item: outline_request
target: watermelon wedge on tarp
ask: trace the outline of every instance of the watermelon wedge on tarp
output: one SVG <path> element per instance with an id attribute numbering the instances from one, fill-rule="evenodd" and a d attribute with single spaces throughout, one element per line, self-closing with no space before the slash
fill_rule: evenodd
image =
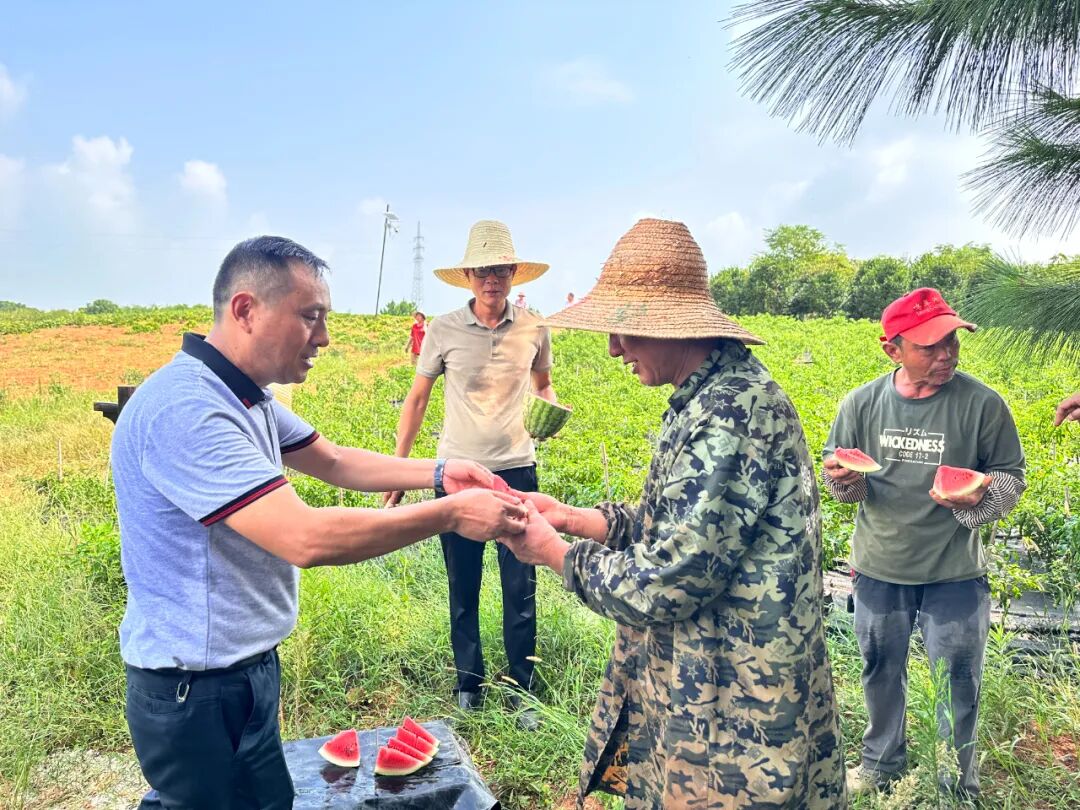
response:
<path id="1" fill-rule="evenodd" d="M 388 776 L 404 776 L 415 772 L 425 766 L 425 762 L 401 751 L 384 745 L 378 752 L 374 769 L 374 774 Z"/>
<path id="2" fill-rule="evenodd" d="M 397 729 L 395 734 L 395 738 L 403 742 L 420 753 L 420 757 L 430 761 L 438 751 L 438 743 L 431 743 L 415 734 L 402 727 Z"/>
<path id="3" fill-rule="evenodd" d="M 426 764 L 430 763 L 433 758 L 432 754 L 426 754 L 409 744 L 403 737 L 395 736 L 388 740 L 386 747 L 400 751 L 422 761 Z M 399 729 L 397 734 L 401 735 L 403 732 Z M 415 739 L 415 734 L 410 736 Z M 408 735 L 408 732 L 403 733 Z"/>
<path id="4" fill-rule="evenodd" d="M 836 448 L 833 456 L 840 465 L 851 470 L 863 473 L 875 472 L 882 469 L 881 465 L 868 455 L 857 448 Z"/>
<path id="5" fill-rule="evenodd" d="M 430 732 L 417 723 L 410 717 L 406 715 L 400 728 L 410 732 L 433 746 L 437 750 L 439 747 L 439 742 Z"/>
<path id="6" fill-rule="evenodd" d="M 320 747 L 318 752 L 324 759 L 338 766 L 347 768 L 358 767 L 360 763 L 360 749 L 357 731 L 353 729 L 349 729 L 334 736 Z"/>
<path id="7" fill-rule="evenodd" d="M 949 500 L 969 495 L 980 487 L 990 477 L 973 470 L 940 465 L 937 470 L 932 489 L 941 497 Z"/>

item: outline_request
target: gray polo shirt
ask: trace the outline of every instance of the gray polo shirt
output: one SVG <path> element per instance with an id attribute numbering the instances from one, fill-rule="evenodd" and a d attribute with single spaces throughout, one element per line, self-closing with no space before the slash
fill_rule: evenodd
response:
<path id="1" fill-rule="evenodd" d="M 224 524 L 226 517 L 287 482 L 282 473 L 282 454 L 306 447 L 318 438 L 317 432 L 274 399 L 198 335 L 185 334 L 181 352 L 139 386 L 118 419 L 112 442 L 112 460 L 121 536 L 121 562 L 128 589 L 126 612 L 120 627 L 121 654 L 126 663 L 143 668 L 217 669 L 274 647 L 292 631 L 297 617 L 299 572 L 295 567 L 259 547 Z"/>
<path id="2" fill-rule="evenodd" d="M 432 379 L 445 374 L 445 419 L 438 450 L 440 457 L 472 459 L 495 471 L 527 466 L 535 463 L 534 445 L 523 425 L 524 398 L 531 389 L 531 372 L 548 371 L 552 365 L 550 334 L 539 316 L 526 309 L 512 306 L 507 302 L 502 321 L 492 329 L 479 322 L 469 305 L 437 318 L 429 325 L 417 366 L 417 373 Z"/>

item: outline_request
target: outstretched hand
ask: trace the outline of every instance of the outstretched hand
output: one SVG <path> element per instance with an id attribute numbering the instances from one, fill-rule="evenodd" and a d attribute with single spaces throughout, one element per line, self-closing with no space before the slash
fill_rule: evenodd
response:
<path id="1" fill-rule="evenodd" d="M 561 573 L 563 563 L 569 546 L 538 510 L 534 502 L 529 500 L 525 502 L 528 522 L 523 532 L 513 535 L 500 536 L 496 539 L 508 548 L 520 562 L 532 565 L 546 565 L 557 573 Z"/>
<path id="2" fill-rule="evenodd" d="M 473 540 L 484 542 L 491 539 L 518 535 L 525 530 L 528 517 L 526 506 L 517 498 L 509 494 L 473 487 L 447 496 L 445 500 L 452 511 L 452 531 Z"/>
<path id="3" fill-rule="evenodd" d="M 964 510 L 973 508 L 979 504 L 983 498 L 993 478 L 989 475 L 984 477 L 983 483 L 973 492 L 967 495 L 950 499 L 942 497 L 933 488 L 929 492 L 930 496 L 937 504 L 950 509 Z"/>
<path id="4" fill-rule="evenodd" d="M 553 527 L 556 532 L 565 533 L 569 532 L 570 508 L 553 497 L 539 492 L 525 492 L 510 488 L 510 493 L 524 501 L 532 502 L 539 514 Z"/>
<path id="5" fill-rule="evenodd" d="M 1077 392 L 1072 395 L 1062 400 L 1057 407 L 1055 413 L 1054 425 L 1059 426 L 1067 421 L 1080 421 L 1080 392 Z"/>
<path id="6" fill-rule="evenodd" d="M 822 463 L 826 474 L 837 484 L 846 485 L 856 483 L 863 474 L 840 465 L 833 454 Z"/>
<path id="7" fill-rule="evenodd" d="M 451 459 L 446 462 L 443 475 L 443 486 L 447 494 L 453 494 L 470 488 L 495 489 L 502 491 L 509 491 L 505 483 L 484 466 L 472 461 L 457 459 Z"/>

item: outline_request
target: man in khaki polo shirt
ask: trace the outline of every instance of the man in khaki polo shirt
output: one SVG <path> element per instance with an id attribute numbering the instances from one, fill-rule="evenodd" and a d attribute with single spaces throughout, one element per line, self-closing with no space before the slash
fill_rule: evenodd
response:
<path id="1" fill-rule="evenodd" d="M 414 383 L 404 402 L 397 430 L 396 455 L 407 458 L 421 426 L 435 380 L 445 375 L 445 418 L 438 451 L 440 457 L 466 458 L 482 463 L 518 491 L 538 491 L 534 446 L 523 425 L 523 401 L 529 390 L 553 402 L 557 399 L 549 377 L 552 360 L 549 332 L 540 317 L 526 309 L 512 306 L 508 298 L 511 287 L 539 278 L 550 265 L 517 259 L 508 228 L 501 222 L 481 221 L 472 226 L 464 258 L 458 265 L 434 271 L 442 281 L 471 290 L 474 297 L 464 306 L 430 322 L 422 347 Z M 484 546 L 452 533 L 440 535 L 449 582 L 451 638 L 457 672 L 458 707 L 468 710 L 479 706 L 479 690 L 485 676 L 479 629 L 479 600 Z M 503 633 L 509 665 L 509 676 L 523 691 L 531 690 L 536 637 L 535 566 L 520 563 L 504 545 L 497 546 L 503 597 Z M 517 716 L 525 729 L 536 728 L 535 714 L 526 710 Z M 403 492 L 390 492 L 383 497 L 389 506 L 398 503 Z"/>

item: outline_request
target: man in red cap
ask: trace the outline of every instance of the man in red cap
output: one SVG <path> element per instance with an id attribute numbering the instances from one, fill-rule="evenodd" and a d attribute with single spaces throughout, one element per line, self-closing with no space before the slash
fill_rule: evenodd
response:
<path id="1" fill-rule="evenodd" d="M 898 368 L 850 392 L 841 404 L 826 445 L 823 480 L 837 501 L 859 504 L 851 548 L 856 634 L 863 660 L 862 683 L 870 722 L 863 736 L 862 762 L 847 774 L 852 794 L 883 788 L 899 777 L 906 766 L 905 719 L 908 650 L 913 627 L 919 625 L 932 667 L 944 664 L 950 687 L 951 706 L 938 706 L 939 734 L 953 745 L 957 759 L 938 774 L 945 792 L 973 799 L 980 792 L 975 747 L 979 689 L 989 622 L 989 589 L 979 527 L 1001 518 L 1015 506 L 1024 488 L 1024 456 L 1010 410 L 1000 395 L 957 367 L 960 347 L 958 329 L 975 330 L 975 325 L 960 319 L 935 288 L 918 288 L 890 304 L 882 313 L 882 348 Z M 989 476 L 973 493 L 949 500 L 932 491 L 938 465 L 972 469 Z M 858 448 L 878 461 L 883 469 L 868 476 L 841 467 L 832 456 L 837 448 Z"/>

